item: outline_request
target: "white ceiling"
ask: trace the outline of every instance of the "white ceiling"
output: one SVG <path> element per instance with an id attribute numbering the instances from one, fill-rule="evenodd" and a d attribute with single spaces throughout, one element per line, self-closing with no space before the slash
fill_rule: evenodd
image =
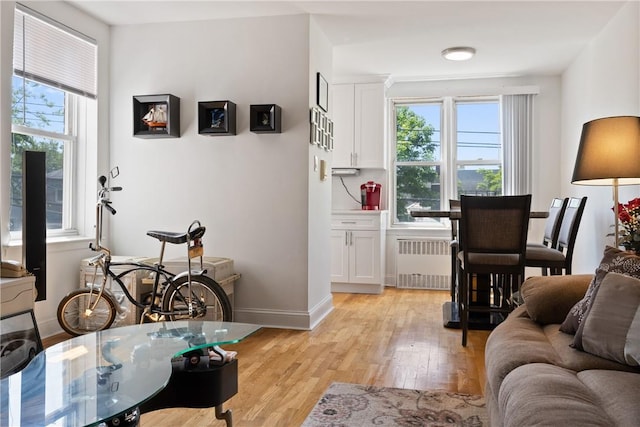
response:
<path id="1" fill-rule="evenodd" d="M 111 25 L 123 25 L 309 13 L 313 15 L 334 46 L 334 76 L 370 74 L 390 75 L 396 80 L 468 78 L 527 75 L 559 75 L 580 51 L 609 21 L 618 12 L 624 1 L 525 1 L 513 0 L 491 1 L 436 1 L 432 0 L 410 1 L 241 1 L 202 0 L 198 1 L 131 1 L 69 0 L 72 4 Z M 478 53 L 472 60 L 462 63 L 446 61 L 439 55 L 443 49 L 458 45 L 475 47 Z"/>

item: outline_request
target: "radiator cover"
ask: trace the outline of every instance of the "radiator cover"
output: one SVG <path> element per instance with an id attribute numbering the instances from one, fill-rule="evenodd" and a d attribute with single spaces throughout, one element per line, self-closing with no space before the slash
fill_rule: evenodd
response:
<path id="1" fill-rule="evenodd" d="M 442 239 L 398 239 L 396 246 L 396 269 L 397 273 L 396 284 L 397 288 L 424 289 L 432 289 L 439 290 L 450 289 L 451 276 L 450 241 Z"/>

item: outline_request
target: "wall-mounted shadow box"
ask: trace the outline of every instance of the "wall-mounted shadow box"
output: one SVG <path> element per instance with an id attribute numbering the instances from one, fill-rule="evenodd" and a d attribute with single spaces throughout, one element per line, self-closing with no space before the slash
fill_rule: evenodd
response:
<path id="1" fill-rule="evenodd" d="M 133 97 L 133 136 L 143 138 L 169 138 L 180 137 L 180 99 L 174 95 L 166 94 L 161 95 L 145 95 Z"/>
<path id="2" fill-rule="evenodd" d="M 281 133 L 281 109 L 278 105 L 272 104 L 264 104 L 260 105 L 250 105 L 250 131 L 256 133 Z"/>
<path id="3" fill-rule="evenodd" d="M 198 102 L 198 131 L 199 135 L 216 136 L 236 135 L 236 104 L 230 101 L 227 100 L 223 101 L 216 101 Z"/>

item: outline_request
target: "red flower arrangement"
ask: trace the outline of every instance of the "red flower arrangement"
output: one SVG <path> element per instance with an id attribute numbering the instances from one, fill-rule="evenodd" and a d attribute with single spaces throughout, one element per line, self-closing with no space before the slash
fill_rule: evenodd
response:
<path id="1" fill-rule="evenodd" d="M 640 254 L 640 197 L 631 200 L 625 204 L 618 203 L 618 217 L 622 228 L 621 233 L 622 239 L 621 244 L 628 250 L 632 250 Z"/>

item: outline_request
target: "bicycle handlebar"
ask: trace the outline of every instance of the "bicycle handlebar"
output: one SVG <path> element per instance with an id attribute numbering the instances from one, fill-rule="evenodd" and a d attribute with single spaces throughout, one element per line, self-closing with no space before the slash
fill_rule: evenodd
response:
<path id="1" fill-rule="evenodd" d="M 117 214 L 116 213 L 116 211 L 110 204 L 110 202 L 105 201 L 104 203 L 103 201 L 103 206 L 113 215 Z"/>
<path id="2" fill-rule="evenodd" d="M 104 251 L 109 254 L 109 250 L 101 245 L 102 231 L 102 209 L 106 209 L 110 214 L 115 215 L 116 211 L 111 205 L 108 194 L 113 191 L 121 191 L 124 189 L 120 186 L 110 187 L 106 187 L 107 182 L 108 180 L 106 176 L 102 175 L 97 179 L 101 187 L 98 192 L 98 202 L 96 208 L 96 234 L 95 243 L 90 243 L 89 248 L 95 251 Z"/>

